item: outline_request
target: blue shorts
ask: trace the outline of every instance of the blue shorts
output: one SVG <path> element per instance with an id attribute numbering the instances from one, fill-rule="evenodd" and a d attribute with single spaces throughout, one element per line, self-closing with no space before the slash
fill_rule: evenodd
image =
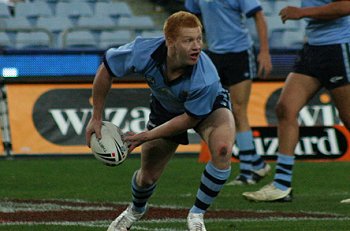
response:
<path id="1" fill-rule="evenodd" d="M 150 130 L 170 120 L 175 117 L 181 115 L 168 112 L 159 102 L 153 95 L 151 98 L 149 120 L 147 124 L 147 129 Z M 213 106 L 212 111 L 215 111 L 216 109 L 223 108 L 227 108 L 231 111 L 231 104 L 228 91 L 225 90 L 223 93 L 217 96 Z M 177 135 L 164 138 L 170 140 L 176 143 L 185 145 L 189 144 L 188 133 L 184 132 Z M 200 122 L 196 125 L 198 126 L 201 122 Z M 205 118 L 201 120 L 205 120 Z"/>
<path id="2" fill-rule="evenodd" d="M 310 76 L 316 78 L 320 82 L 322 86 L 329 90 L 348 84 L 350 81 L 350 44 L 349 43 L 345 44 L 340 44 L 317 46 L 306 44 L 304 46 L 300 52 L 293 69 L 293 72 Z"/>
<path id="3" fill-rule="evenodd" d="M 250 80 L 256 77 L 257 73 L 257 67 L 256 59 L 252 48 L 245 51 L 234 53 L 217 54 L 209 51 L 206 52 L 211 59 L 215 66 L 217 70 L 223 86 L 228 87 L 246 80 Z"/>

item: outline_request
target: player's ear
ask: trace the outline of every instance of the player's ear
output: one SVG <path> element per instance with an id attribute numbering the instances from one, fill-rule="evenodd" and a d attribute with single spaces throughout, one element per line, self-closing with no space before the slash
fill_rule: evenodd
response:
<path id="1" fill-rule="evenodd" d="M 166 46 L 169 48 L 169 47 L 174 46 L 172 45 L 176 42 L 175 41 L 173 38 L 169 37 L 165 37 Z"/>

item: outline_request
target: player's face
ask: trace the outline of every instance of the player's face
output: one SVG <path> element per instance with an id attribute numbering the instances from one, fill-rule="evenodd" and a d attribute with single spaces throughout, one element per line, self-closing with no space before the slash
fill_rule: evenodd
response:
<path id="1" fill-rule="evenodd" d="M 202 35 L 201 28 L 199 27 L 197 28 L 181 28 L 178 35 L 174 45 L 175 45 L 176 52 L 178 61 L 184 65 L 193 65 L 197 63 L 202 47 L 203 43 L 202 39 Z"/>

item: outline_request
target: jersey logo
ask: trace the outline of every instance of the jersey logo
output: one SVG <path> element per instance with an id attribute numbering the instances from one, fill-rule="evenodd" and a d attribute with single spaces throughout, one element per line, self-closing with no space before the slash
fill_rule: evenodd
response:
<path id="1" fill-rule="evenodd" d="M 149 75 L 145 76 L 146 82 L 147 80 L 148 85 L 152 86 L 155 82 L 155 78 L 152 76 L 147 76 Z"/>
<path id="2" fill-rule="evenodd" d="M 332 83 L 336 83 L 343 79 L 345 77 L 341 76 L 335 76 L 329 79 L 331 80 L 328 80 Z"/>

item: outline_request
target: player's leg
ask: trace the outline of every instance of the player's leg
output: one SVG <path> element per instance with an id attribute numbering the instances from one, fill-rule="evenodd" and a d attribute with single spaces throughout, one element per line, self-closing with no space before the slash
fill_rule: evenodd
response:
<path id="1" fill-rule="evenodd" d="M 278 121 L 278 131 L 279 149 L 277 165 L 274 184 L 278 189 L 285 190 L 291 187 L 292 169 L 294 162 L 294 152 L 299 139 L 299 133 L 298 114 L 302 107 L 306 105 L 311 98 L 320 88 L 320 83 L 316 78 L 296 73 L 291 73 L 287 78 L 286 82 L 276 106 L 276 113 Z"/>
<path id="2" fill-rule="evenodd" d="M 230 94 L 236 126 L 237 133 L 236 134 L 236 144 L 239 150 L 240 170 L 240 174 L 232 181 L 227 184 L 230 185 L 254 184 L 267 174 L 270 169 L 270 166 L 266 165 L 264 161 L 261 156 L 256 153 L 253 137 L 252 131 L 249 123 L 248 116 L 248 106 L 251 90 L 252 80 L 248 79 L 230 86 L 229 88 Z"/>
<path id="3" fill-rule="evenodd" d="M 108 231 L 123 231 L 129 230 L 131 226 L 145 214 L 147 210 L 147 201 L 152 195 L 156 187 L 156 184 L 168 162 L 174 154 L 178 144 L 170 140 L 162 139 L 158 139 L 147 142 L 142 145 L 141 158 L 141 168 L 134 173 L 131 181 L 132 197 L 132 202 L 127 209 L 120 214 L 111 224 L 108 229 Z"/>
<path id="4" fill-rule="evenodd" d="M 278 120 L 278 127 L 279 149 L 275 175 L 273 183 L 263 187 L 263 188 L 255 192 L 246 192 L 242 194 L 248 199 L 258 201 L 275 201 L 279 200 L 286 201 L 291 201 L 291 184 L 293 171 L 292 171 L 294 163 L 294 151 L 299 138 L 299 133 L 298 114 L 301 109 L 320 88 L 320 83 L 316 78 L 296 73 L 292 73 L 288 76 L 276 106 L 276 113 Z"/>
<path id="5" fill-rule="evenodd" d="M 227 184 L 229 185 L 254 184 L 252 177 L 252 157 L 255 152 L 255 148 L 253 142 L 253 138 L 251 130 L 249 124 L 247 114 L 247 110 L 249 98 L 251 92 L 251 88 L 252 80 L 246 80 L 235 84 L 229 87 L 229 89 L 233 110 L 233 114 L 235 119 L 236 127 L 236 144 L 239 150 L 239 160 L 240 172 L 238 176 L 232 181 Z"/>
<path id="6" fill-rule="evenodd" d="M 347 85 L 336 88 L 330 91 L 333 100 L 338 110 L 340 119 L 346 128 L 350 131 L 350 84 L 347 84 Z"/>
<path id="7" fill-rule="evenodd" d="M 212 158 L 207 164 L 201 177 L 199 189 L 198 189 L 195 202 L 188 215 L 188 224 L 189 230 L 197 230 L 194 228 L 202 227 L 198 230 L 205 230 L 203 219 L 204 214 L 212 203 L 221 190 L 231 173 L 231 152 L 233 145 L 235 130 L 234 120 L 231 111 L 226 108 L 219 108 L 210 114 L 210 116 L 203 121 L 201 123 L 195 130 L 200 134 L 202 138 L 208 145 Z"/>

